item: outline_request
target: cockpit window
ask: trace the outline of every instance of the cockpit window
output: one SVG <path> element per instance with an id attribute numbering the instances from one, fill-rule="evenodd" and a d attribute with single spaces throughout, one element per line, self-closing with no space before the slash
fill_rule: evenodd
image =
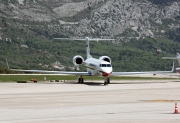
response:
<path id="1" fill-rule="evenodd" d="M 111 67 L 111 64 L 100 64 L 100 67 Z"/>
<path id="2" fill-rule="evenodd" d="M 111 67 L 111 65 L 109 64 L 107 64 L 107 67 Z"/>
<path id="3" fill-rule="evenodd" d="M 106 67 L 106 64 L 102 64 L 102 67 Z"/>

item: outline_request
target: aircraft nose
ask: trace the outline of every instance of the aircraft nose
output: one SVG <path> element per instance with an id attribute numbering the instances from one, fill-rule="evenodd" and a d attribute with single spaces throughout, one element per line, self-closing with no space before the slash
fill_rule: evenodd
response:
<path id="1" fill-rule="evenodd" d="M 111 75 L 112 73 L 112 67 L 107 68 L 102 69 L 101 73 L 102 71 L 102 76 L 106 77 Z"/>

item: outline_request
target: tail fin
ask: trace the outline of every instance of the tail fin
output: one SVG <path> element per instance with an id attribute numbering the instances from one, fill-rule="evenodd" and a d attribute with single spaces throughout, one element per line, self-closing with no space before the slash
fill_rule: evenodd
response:
<path id="1" fill-rule="evenodd" d="M 106 39 L 94 38 L 92 39 L 88 37 L 87 37 L 83 39 L 69 38 L 55 38 L 53 39 L 67 40 L 80 41 L 86 41 L 86 52 L 87 58 L 91 58 L 92 56 L 91 57 L 90 52 L 89 41 L 110 41 L 110 40 L 114 41 L 116 39 Z"/>

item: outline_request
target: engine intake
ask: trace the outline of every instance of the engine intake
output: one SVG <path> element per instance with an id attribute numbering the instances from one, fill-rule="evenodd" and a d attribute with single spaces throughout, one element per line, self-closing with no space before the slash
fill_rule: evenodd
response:
<path id="1" fill-rule="evenodd" d="M 107 56 L 102 56 L 98 59 L 111 63 L 111 58 Z"/>
<path id="2" fill-rule="evenodd" d="M 74 56 L 73 59 L 73 63 L 75 66 L 79 66 L 84 62 L 84 58 L 82 56 L 78 55 L 76 56 Z"/>

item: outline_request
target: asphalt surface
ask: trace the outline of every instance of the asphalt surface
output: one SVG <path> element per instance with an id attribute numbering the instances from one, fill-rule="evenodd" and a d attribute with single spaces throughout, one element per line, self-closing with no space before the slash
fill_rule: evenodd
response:
<path id="1" fill-rule="evenodd" d="M 141 80 L 131 81 L 124 81 L 116 81 L 111 84 L 107 86 L 103 86 L 103 81 L 95 82 L 90 81 L 84 84 L 77 84 L 74 82 L 64 82 L 66 83 L 58 82 L 23 83 L 0 83 L 0 123 L 93 123 L 91 122 L 98 123 L 180 123 L 180 114 L 173 114 L 175 110 L 175 103 L 180 104 L 180 80 L 150 80 L 146 81 Z"/>

